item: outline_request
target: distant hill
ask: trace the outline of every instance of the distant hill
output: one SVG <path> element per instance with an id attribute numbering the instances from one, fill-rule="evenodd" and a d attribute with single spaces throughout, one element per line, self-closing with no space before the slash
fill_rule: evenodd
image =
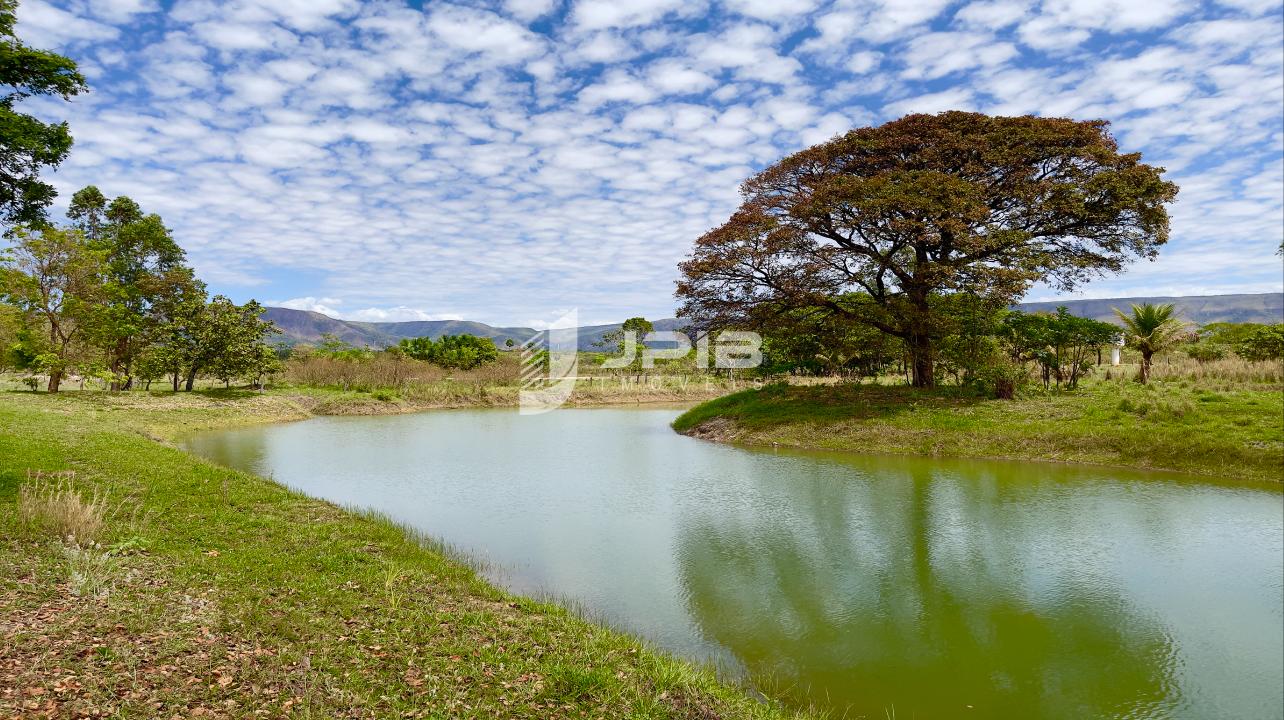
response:
<path id="1" fill-rule="evenodd" d="M 393 322 L 376 323 L 340 320 L 315 312 L 276 307 L 266 307 L 263 318 L 272 322 L 282 333 L 279 340 L 289 345 L 320 342 L 323 334 L 332 334 L 351 345 L 378 348 L 398 343 L 400 339 L 465 334 L 490 338 L 501 348 L 509 338 L 518 345 L 531 338 L 536 332 L 532 327 L 495 327 L 479 322 L 456 320 Z M 586 326 L 579 329 L 579 347 L 589 351 L 608 333 L 621 327 L 617 324 Z M 675 319 L 666 319 L 653 322 L 656 330 L 676 330 L 683 326 L 685 322 Z"/>
<path id="2" fill-rule="evenodd" d="M 1063 305 L 1074 315 L 1112 322 L 1116 320 L 1113 309 L 1117 307 L 1126 312 L 1131 304 L 1175 304 L 1179 318 L 1200 325 L 1216 322 L 1234 322 L 1277 323 L 1284 322 L 1284 293 L 1264 293 L 1202 296 L 1141 297 L 1055 301 L 1019 304 L 1019 308 L 1027 312 L 1052 311 Z"/>
<path id="3" fill-rule="evenodd" d="M 466 334 L 490 338 L 501 348 L 509 338 L 518 345 L 535 334 L 535 329 L 522 327 L 495 327 L 480 322 L 451 320 L 378 323 L 340 320 L 315 312 L 267 306 L 263 318 L 275 324 L 282 333 L 280 340 L 287 344 L 317 343 L 326 332 L 354 346 L 382 347 L 394 344 L 405 338 Z M 1201 325 L 1213 322 L 1250 322 L 1269 323 L 1284 322 L 1284 293 L 1173 297 L 1146 297 L 1057 301 L 1019 304 L 1019 308 L 1026 311 L 1053 311 L 1064 304 L 1072 314 L 1107 321 L 1114 321 L 1113 307 L 1126 310 L 1133 303 L 1174 303 L 1183 319 Z M 591 351 L 604 335 L 619 328 L 620 324 L 583 327 L 579 329 L 579 347 Z M 686 323 L 682 320 L 669 318 L 653 322 L 657 330 L 678 330 Z"/>

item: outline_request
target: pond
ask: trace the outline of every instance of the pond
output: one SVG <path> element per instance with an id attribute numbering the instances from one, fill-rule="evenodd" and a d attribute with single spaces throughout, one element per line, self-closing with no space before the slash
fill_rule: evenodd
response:
<path id="1" fill-rule="evenodd" d="M 316 497 L 384 513 L 486 560 L 493 580 L 519 594 L 553 595 L 671 652 L 741 671 L 792 703 L 817 705 L 854 718 L 1279 718 L 1284 712 L 1284 497 L 1279 486 L 1254 486 L 1106 468 L 1047 464 L 745 450 L 682 437 L 667 426 L 678 412 L 670 409 L 575 409 L 531 417 L 508 410 L 450 411 L 386 417 L 319 418 L 293 424 L 201 433 L 187 440 L 188 449 L 219 463 L 259 474 Z"/>

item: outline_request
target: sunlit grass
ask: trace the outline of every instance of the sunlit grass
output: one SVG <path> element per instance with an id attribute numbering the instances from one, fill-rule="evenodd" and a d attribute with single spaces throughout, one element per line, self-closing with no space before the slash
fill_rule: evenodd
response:
<path id="1" fill-rule="evenodd" d="M 7 626 L 0 657 L 12 695 L 0 694 L 0 716 L 23 716 L 31 711 L 13 703 L 37 699 L 62 716 L 159 717 L 181 716 L 418 717 L 768 718 L 794 716 L 725 682 L 711 669 L 673 659 L 553 603 L 508 595 L 482 579 L 466 554 L 378 516 L 356 513 L 292 492 L 270 481 L 210 464 L 162 443 L 193 429 L 306 417 L 296 401 L 280 396 L 220 391 L 205 393 L 119 395 L 0 393 L 0 572 L 0 614 Z M 51 541 L 52 531 L 27 532 L 15 512 L 30 470 L 61 471 L 76 468 L 75 489 L 95 488 L 108 509 L 136 502 L 147 523 L 116 523 L 110 511 L 91 551 Z"/>

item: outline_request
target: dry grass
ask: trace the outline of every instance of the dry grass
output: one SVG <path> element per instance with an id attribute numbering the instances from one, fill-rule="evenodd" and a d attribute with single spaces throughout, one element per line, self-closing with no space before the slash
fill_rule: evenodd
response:
<path id="1" fill-rule="evenodd" d="M 1263 385 L 1278 385 L 1284 382 L 1284 361 L 1250 361 L 1237 357 L 1233 357 L 1201 363 L 1185 356 L 1173 354 L 1156 360 L 1152 363 L 1151 376 L 1153 380 L 1223 381 L 1237 383 L 1249 383 Z M 1135 372 L 1129 379 L 1134 379 Z"/>
<path id="2" fill-rule="evenodd" d="M 493 385 L 514 384 L 518 381 L 520 360 L 516 353 L 501 353 L 498 361 L 472 370 L 450 370 L 410 358 L 379 354 L 369 358 L 354 360 L 315 356 L 290 361 L 281 377 L 285 383 L 315 387 L 327 387 L 368 392 L 379 389 L 392 389 L 403 391 L 414 386 L 450 382 L 466 385 Z"/>
<path id="3" fill-rule="evenodd" d="M 28 471 L 26 482 L 19 488 L 17 502 L 18 519 L 26 526 L 40 529 L 58 538 L 71 538 L 75 542 L 91 543 L 97 539 L 105 528 L 108 508 L 105 499 L 95 492 L 87 499 L 73 488 L 74 471 L 51 473 Z"/>

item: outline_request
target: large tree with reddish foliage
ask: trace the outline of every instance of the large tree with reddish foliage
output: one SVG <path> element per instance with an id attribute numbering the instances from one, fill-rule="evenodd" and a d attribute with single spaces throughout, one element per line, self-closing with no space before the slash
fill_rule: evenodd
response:
<path id="1" fill-rule="evenodd" d="M 1163 169 L 1141 163 L 1140 153 L 1121 153 L 1105 122 L 1033 117 L 993 117 L 977 113 L 947 112 L 936 115 L 911 115 L 878 127 L 858 129 L 787 157 L 746 181 L 742 187 L 743 204 L 726 223 L 699 238 L 689 259 L 681 264 L 677 295 L 683 301 L 679 313 L 699 326 L 768 325 L 773 315 L 808 307 L 858 320 L 905 341 L 912 357 L 914 385 L 932 386 L 934 345 L 944 333 L 939 300 L 950 294 L 969 293 L 999 304 L 1017 300 L 1037 280 L 1067 290 L 1092 277 L 1121 270 L 1132 258 L 1153 258 L 1169 234 L 1165 205 L 1174 199 L 1178 187 L 1162 179 Z"/>

